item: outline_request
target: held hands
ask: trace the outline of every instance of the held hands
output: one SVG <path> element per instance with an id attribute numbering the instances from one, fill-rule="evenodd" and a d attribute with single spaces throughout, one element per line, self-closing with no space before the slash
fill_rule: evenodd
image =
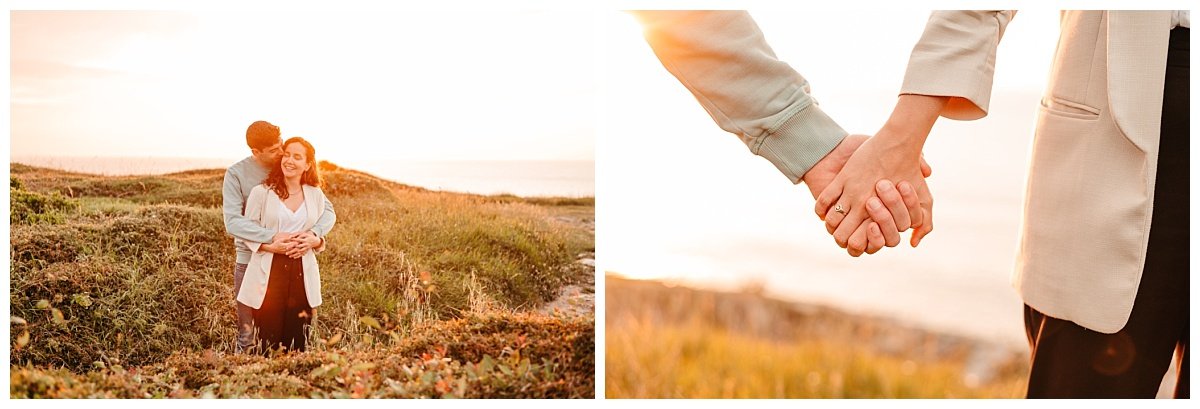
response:
<path id="1" fill-rule="evenodd" d="M 299 258 L 301 257 L 310 250 L 319 248 L 323 240 L 310 231 L 306 231 L 293 238 L 291 242 L 295 243 L 292 249 L 286 254 L 290 257 L 295 258 Z"/>
<path id="2" fill-rule="evenodd" d="M 913 224 L 911 213 L 921 213 L 920 201 L 915 190 L 907 183 L 902 183 L 899 189 L 889 181 L 884 180 L 879 183 L 879 198 L 875 198 L 873 204 L 878 204 L 879 208 L 867 208 L 868 213 L 873 217 L 869 219 L 864 218 L 853 224 L 855 228 L 847 244 L 840 245 L 856 258 L 863 253 L 873 254 L 884 246 L 893 247 L 899 243 L 899 232 L 907 230 Z M 860 155 L 856 152 L 869 140 L 865 135 L 849 135 L 838 146 L 810 169 L 802 178 L 815 198 L 820 198 L 819 192 L 829 192 L 829 188 L 835 181 L 844 184 L 845 177 L 842 173 L 852 158 Z M 922 177 L 928 177 L 931 171 L 928 165 L 921 159 L 920 170 Z M 835 231 L 835 227 L 828 229 L 831 234 Z"/>
<path id="3" fill-rule="evenodd" d="M 929 131 L 948 98 L 916 95 L 902 95 L 888 122 L 875 137 L 869 139 L 859 136 L 852 142 L 858 145 L 849 159 L 842 159 L 841 144 L 825 158 L 844 163 L 830 181 L 827 173 L 818 173 L 814 179 L 825 184 L 817 198 L 815 209 L 818 216 L 826 221 L 826 227 L 840 247 L 846 248 L 850 255 L 856 257 L 865 252 L 872 254 L 880 248 L 879 242 L 890 247 L 899 243 L 899 233 L 911 227 L 915 229 L 910 244 L 915 248 L 932 229 L 932 197 L 924 179 L 932 172 L 921 156 L 921 150 Z M 813 193 L 822 186 L 809 185 Z"/>
<path id="4" fill-rule="evenodd" d="M 321 245 L 322 240 L 309 230 L 305 232 L 287 233 L 277 233 L 273 238 L 272 243 L 262 244 L 262 249 L 273 253 L 285 255 L 292 258 L 299 258 L 312 249 L 317 248 Z"/>
<path id="5" fill-rule="evenodd" d="M 853 256 L 858 256 L 865 250 L 869 250 L 868 235 L 878 239 L 873 230 L 878 229 L 883 235 L 885 245 L 892 248 L 900 242 L 899 233 L 916 227 L 910 244 L 915 247 L 933 224 L 925 221 L 927 213 L 924 207 L 929 206 L 928 215 L 931 216 L 932 199 L 924 180 L 919 150 L 911 152 L 905 150 L 882 133 L 864 143 L 825 190 L 818 196 L 815 209 L 819 217 L 825 220 L 827 229 L 840 247 L 845 248 Z M 866 223 L 873 221 L 879 225 L 871 230 Z"/>
<path id="6" fill-rule="evenodd" d="M 263 244 L 260 246 L 260 250 L 278 254 L 284 254 L 288 249 L 288 248 L 286 243 L 297 235 L 299 233 L 293 233 L 281 232 L 275 234 L 272 239 L 272 242 Z"/>

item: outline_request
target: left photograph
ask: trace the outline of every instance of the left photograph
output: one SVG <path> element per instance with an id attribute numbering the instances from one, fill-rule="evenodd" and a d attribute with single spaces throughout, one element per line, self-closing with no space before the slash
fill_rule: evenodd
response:
<path id="1" fill-rule="evenodd" d="M 595 68 L 596 25 L 588 12 L 284 12 L 10 11 L 10 398 L 595 398 Z"/>

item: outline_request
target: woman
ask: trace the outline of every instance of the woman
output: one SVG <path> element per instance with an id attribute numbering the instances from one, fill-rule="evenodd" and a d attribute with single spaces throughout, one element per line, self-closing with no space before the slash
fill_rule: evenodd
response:
<path id="1" fill-rule="evenodd" d="M 1128 11 L 1061 11 L 1059 37 L 1046 90 L 1038 111 L 1028 168 L 1024 207 L 1012 283 L 1020 295 L 1031 355 L 1027 398 L 1155 398 L 1174 356 L 1178 362 L 1174 397 L 1189 398 L 1190 280 L 1189 240 L 1190 108 L 1190 12 L 1186 10 Z M 839 244 L 845 244 L 860 220 L 873 186 L 881 179 L 919 181 L 916 161 L 938 116 L 969 121 L 987 116 L 998 43 L 1015 11 L 949 11 L 933 11 L 920 41 L 914 46 L 896 108 L 879 133 L 861 145 L 818 200 L 818 214 L 824 214 Z M 848 204 L 848 213 L 828 208 Z"/>
<path id="2" fill-rule="evenodd" d="M 253 252 L 237 300 L 254 309 L 254 322 L 260 345 L 266 354 L 283 347 L 287 351 L 302 351 L 306 349 L 308 327 L 315 313 L 314 309 L 322 303 L 320 277 L 315 253 L 324 250 L 325 242 L 321 239 L 312 247 L 303 240 L 297 239 L 278 244 L 247 242 Z M 246 204 L 246 217 L 275 232 L 301 233 L 309 231 L 325 209 L 325 197 L 320 188 L 321 182 L 315 158 L 315 150 L 309 142 L 299 137 L 293 137 L 283 143 L 284 154 L 278 166 L 271 169 L 265 181 L 252 189 Z"/>

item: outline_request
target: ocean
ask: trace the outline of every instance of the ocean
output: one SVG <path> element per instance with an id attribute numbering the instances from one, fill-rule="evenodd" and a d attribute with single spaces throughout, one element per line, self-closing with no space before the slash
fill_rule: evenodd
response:
<path id="1" fill-rule="evenodd" d="M 547 196 L 586 197 L 595 195 L 595 170 L 594 161 L 365 161 L 361 163 L 334 162 L 340 166 L 366 172 L 385 179 L 436 190 L 490 195 L 506 193 L 522 196 Z M 27 156 L 11 156 L 11 162 L 78 172 L 106 175 L 162 174 L 194 169 L 224 168 L 242 158 L 82 157 Z"/>

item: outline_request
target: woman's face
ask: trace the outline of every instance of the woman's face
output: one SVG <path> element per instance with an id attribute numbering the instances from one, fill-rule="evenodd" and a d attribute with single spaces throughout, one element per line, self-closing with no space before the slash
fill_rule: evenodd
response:
<path id="1" fill-rule="evenodd" d="M 282 159 L 280 164 L 283 175 L 288 179 L 298 177 L 308 170 L 310 165 L 308 161 L 306 149 L 301 143 L 294 142 L 285 146 Z"/>

